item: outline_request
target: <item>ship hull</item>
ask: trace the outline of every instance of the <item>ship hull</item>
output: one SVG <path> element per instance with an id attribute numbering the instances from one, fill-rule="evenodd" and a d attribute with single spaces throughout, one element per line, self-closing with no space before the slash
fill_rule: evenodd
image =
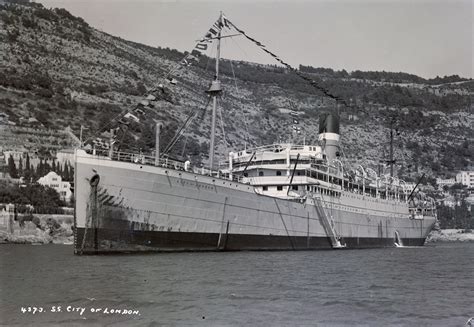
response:
<path id="1" fill-rule="evenodd" d="M 76 232 L 77 241 L 79 245 L 76 249 L 77 254 L 104 254 L 142 252 L 182 252 L 205 251 L 274 251 L 303 250 L 328 250 L 333 249 L 329 237 L 292 237 L 290 242 L 288 237 L 282 236 L 230 234 L 225 239 L 225 243 L 217 247 L 220 235 L 216 233 L 194 233 L 147 231 L 138 230 L 125 233 L 121 230 L 113 229 L 90 229 L 78 228 Z M 344 238 L 345 249 L 356 249 L 390 247 L 394 247 L 394 238 Z M 404 246 L 423 246 L 426 238 L 402 238 Z M 86 246 L 81 250 L 82 241 L 86 234 Z"/>
<path id="2" fill-rule="evenodd" d="M 311 198 L 295 201 L 282 199 L 256 194 L 252 186 L 212 177 L 177 170 L 109 160 L 104 158 L 90 156 L 77 150 L 75 176 L 75 254 L 166 251 L 302 250 L 331 249 L 333 244 L 315 207 L 319 204 Z M 409 219 L 406 204 L 394 201 L 384 201 L 347 192 L 338 198 L 328 198 L 322 205 L 334 222 L 334 230 L 348 248 L 395 247 L 397 232 L 404 245 L 418 246 L 423 244 L 435 221 L 434 216 L 423 219 Z"/>

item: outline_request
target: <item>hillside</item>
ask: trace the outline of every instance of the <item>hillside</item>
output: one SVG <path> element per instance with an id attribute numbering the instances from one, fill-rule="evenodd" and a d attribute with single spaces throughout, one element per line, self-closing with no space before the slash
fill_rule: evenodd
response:
<path id="1" fill-rule="evenodd" d="M 360 163 L 376 168 L 378 161 L 388 155 L 389 126 L 392 120 L 399 133 L 395 138 L 395 153 L 399 174 L 407 180 L 414 180 L 422 171 L 434 175 L 450 175 L 473 164 L 473 126 L 474 114 L 471 99 L 474 92 L 474 82 L 455 76 L 427 80 L 407 73 L 333 71 L 329 69 L 300 66 L 300 71 L 304 72 L 333 93 L 345 99 L 350 107 L 339 106 L 309 86 L 304 80 L 280 67 L 259 65 L 246 62 L 231 62 L 225 60 L 222 64 L 222 82 L 225 90 L 220 103 L 217 155 L 223 160 L 228 150 L 289 140 L 300 142 L 317 142 L 318 117 L 321 112 L 339 110 L 342 118 L 341 134 L 347 163 Z M 212 74 L 207 67 L 212 67 L 212 60 L 202 60 L 200 65 L 181 70 L 177 76 L 177 86 L 166 82 L 162 77 L 185 55 L 175 50 L 151 47 L 124 40 L 96 30 L 79 17 L 75 17 L 63 9 L 48 10 L 37 4 L 25 5 L 0 5 L 0 108 L 4 123 L 14 123 L 21 126 L 27 121 L 36 120 L 46 129 L 63 129 L 68 125 L 77 136 L 81 125 L 85 126 L 85 139 L 94 138 L 115 125 L 119 114 L 132 109 L 161 83 L 165 85 L 165 91 L 153 105 L 145 108 L 145 116 L 138 122 L 132 122 L 118 138 L 120 149 L 152 151 L 154 141 L 153 128 L 156 120 L 164 121 L 163 149 L 192 109 L 202 108 L 207 100 L 204 92 L 208 87 Z M 210 112 L 202 111 L 178 144 L 173 148 L 172 155 L 178 157 L 189 155 L 194 162 L 207 160 Z M 288 110 L 300 113 L 297 120 L 300 134 L 293 127 L 295 122 Z M 223 141 L 222 124 L 228 145 Z"/>

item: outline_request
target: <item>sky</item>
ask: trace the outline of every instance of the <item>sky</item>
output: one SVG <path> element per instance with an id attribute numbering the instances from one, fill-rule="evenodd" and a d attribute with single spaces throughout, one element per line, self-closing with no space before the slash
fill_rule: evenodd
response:
<path id="1" fill-rule="evenodd" d="M 217 19 L 221 10 L 236 25 L 293 66 L 305 65 L 351 71 L 358 70 L 405 72 L 428 78 L 457 74 L 463 77 L 473 78 L 473 43 L 473 4 L 471 0 L 318 0 L 311 1 L 295 0 L 223 0 L 219 1 L 181 0 L 36 0 L 46 7 L 61 7 L 84 19 L 92 26 L 107 33 L 147 45 L 173 48 L 182 51 L 191 51 L 196 43 Z M 244 38 L 240 36 L 223 40 L 222 57 L 271 64 L 278 63 Z"/>

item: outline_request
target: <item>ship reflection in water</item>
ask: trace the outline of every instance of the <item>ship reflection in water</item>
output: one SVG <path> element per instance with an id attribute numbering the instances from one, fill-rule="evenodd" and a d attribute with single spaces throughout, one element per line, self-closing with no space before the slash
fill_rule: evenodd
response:
<path id="1" fill-rule="evenodd" d="M 335 251 L 307 251 L 239 252 L 221 253 L 217 252 L 173 253 L 160 255 L 72 256 L 72 246 L 47 245 L 43 246 L 3 245 L 0 254 L 1 269 L 0 324 L 11 325 L 80 325 L 84 324 L 140 326 L 152 324 L 163 325 L 306 325 L 435 326 L 463 326 L 474 311 L 471 299 L 474 243 L 463 243 L 420 247 Z M 83 315 L 76 312 L 21 314 L 20 306 L 60 306 L 86 309 Z M 106 308 L 139 310 L 140 315 L 119 315 L 90 313 L 90 308 Z"/>

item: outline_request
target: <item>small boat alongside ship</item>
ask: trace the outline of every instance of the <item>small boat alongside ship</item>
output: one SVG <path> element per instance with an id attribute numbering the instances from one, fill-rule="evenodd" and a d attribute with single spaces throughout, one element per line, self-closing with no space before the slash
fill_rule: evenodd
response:
<path id="1" fill-rule="evenodd" d="M 428 198 L 416 201 L 400 180 L 392 176 L 379 176 L 372 170 L 361 167 L 349 172 L 343 163 L 340 146 L 339 118 L 337 114 L 323 114 L 320 118 L 318 144 L 303 144 L 281 143 L 230 152 L 225 166 L 214 170 L 214 147 L 217 99 L 222 90 L 219 78 L 219 54 L 218 50 L 215 76 L 207 93 L 213 103 L 209 160 L 209 169 L 193 167 L 190 162 L 181 162 L 160 156 L 159 140 L 154 156 L 116 151 L 111 145 L 107 150 L 94 149 L 92 153 L 78 148 L 75 153 L 75 193 L 74 246 L 76 254 L 87 254 L 156 251 L 298 250 L 413 246 L 422 246 L 436 221 L 435 203 Z M 206 35 L 207 41 L 217 41 L 219 50 L 222 28 L 231 24 L 239 32 L 244 33 L 222 15 Z M 147 96 L 147 101 L 156 101 L 157 95 Z"/>

